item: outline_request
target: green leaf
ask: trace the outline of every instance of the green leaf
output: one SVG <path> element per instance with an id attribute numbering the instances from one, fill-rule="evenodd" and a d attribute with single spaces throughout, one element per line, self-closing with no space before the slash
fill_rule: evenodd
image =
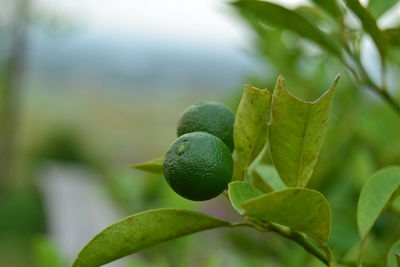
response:
<path id="1" fill-rule="evenodd" d="M 312 2 L 316 5 L 320 7 L 335 18 L 338 18 L 343 16 L 342 10 L 341 9 L 337 1 L 335 0 L 312 0 Z"/>
<path id="2" fill-rule="evenodd" d="M 387 267 L 398 267 L 399 262 L 400 246 L 400 239 L 399 239 L 392 245 L 387 255 Z"/>
<path id="3" fill-rule="evenodd" d="M 264 147 L 267 137 L 268 121 L 268 117 L 271 101 L 271 95 L 267 89 L 263 90 L 247 85 L 244 89 L 242 97 L 237 110 L 233 133 L 234 137 L 235 152 L 243 175 L 245 174 L 250 163 L 254 160 Z"/>
<path id="4" fill-rule="evenodd" d="M 285 184 L 283 183 L 278 174 L 275 168 L 269 165 L 264 164 L 260 164 L 254 169 L 253 174 L 253 185 L 257 188 L 258 188 L 264 192 L 267 192 L 274 191 L 286 188 Z"/>
<path id="5" fill-rule="evenodd" d="M 244 210 L 241 206 L 242 203 L 246 201 L 259 196 L 263 194 L 264 193 L 247 183 L 238 181 L 234 181 L 229 184 L 228 189 L 228 195 L 233 207 L 240 213 L 238 214 L 243 214 Z"/>
<path id="6" fill-rule="evenodd" d="M 360 20 L 363 27 L 364 31 L 368 33 L 371 37 L 379 51 L 382 58 L 385 58 L 386 54 L 387 46 L 387 40 L 382 32 L 377 25 L 376 20 L 368 10 L 362 6 L 359 0 L 345 0 L 345 2 L 349 8 Z"/>
<path id="7" fill-rule="evenodd" d="M 299 99 L 290 94 L 286 88 L 283 77 L 279 77 L 273 94 L 272 105 L 272 116 L 269 135 L 271 155 L 275 166 L 283 182 L 289 187 L 305 187 L 309 181 L 318 158 L 323 139 L 325 133 L 330 112 L 333 95 L 339 79 L 338 75 L 327 92 L 314 102 L 306 102 Z"/>
<path id="8" fill-rule="evenodd" d="M 318 27 L 311 23 L 300 14 L 294 11 L 270 2 L 242 0 L 233 3 L 239 10 L 258 20 L 259 22 L 269 24 L 281 28 L 290 30 L 305 38 L 314 42 L 327 51 L 342 59 L 342 54 L 341 49 L 336 40 L 332 38 L 327 34 L 319 29 Z"/>
<path id="9" fill-rule="evenodd" d="M 374 17 L 378 18 L 382 15 L 395 4 L 398 3 L 398 0 L 370 0 L 368 1 L 368 5 L 367 7 Z"/>
<path id="10" fill-rule="evenodd" d="M 164 159 L 163 157 L 159 157 L 148 161 L 146 162 L 130 166 L 132 167 L 132 168 L 148 172 L 155 173 L 163 173 L 163 163 Z"/>
<path id="11" fill-rule="evenodd" d="M 359 233 L 362 239 L 364 239 L 383 210 L 389 203 L 392 197 L 400 185 L 400 167 L 389 167 L 382 169 L 372 175 L 365 184 L 361 191 L 358 203 L 357 212 L 357 220 Z"/>
<path id="12" fill-rule="evenodd" d="M 317 191 L 303 188 L 289 188 L 269 193 L 243 203 L 242 206 L 244 208 L 246 216 L 253 218 L 283 225 L 298 231 L 305 233 L 319 241 L 324 242 L 329 239 L 331 224 L 331 210 L 329 204 L 324 196 Z"/>
<path id="13" fill-rule="evenodd" d="M 397 266 L 400 267 L 400 254 L 396 254 Z"/>
<path id="14" fill-rule="evenodd" d="M 158 209 L 139 213 L 125 218 L 111 225 L 96 236 L 87 244 L 79 254 L 72 267 L 97 267 L 123 257 L 131 254 L 158 243 L 209 229 L 233 226 L 229 222 L 223 221 L 213 217 L 193 211 L 172 209 Z"/>

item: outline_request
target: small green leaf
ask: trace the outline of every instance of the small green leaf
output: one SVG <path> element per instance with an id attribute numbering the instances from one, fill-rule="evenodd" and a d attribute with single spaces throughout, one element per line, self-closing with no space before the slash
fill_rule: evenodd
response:
<path id="1" fill-rule="evenodd" d="M 233 207 L 240 213 L 238 214 L 243 214 L 244 210 L 241 206 L 242 203 L 246 201 L 259 196 L 263 194 L 264 193 L 249 184 L 244 182 L 236 181 L 230 183 L 228 189 L 228 195 Z"/>
<path id="2" fill-rule="evenodd" d="M 162 157 L 158 157 L 160 158 L 156 158 L 143 163 L 137 164 L 131 166 L 132 168 L 148 172 L 155 173 L 163 173 L 163 164 L 164 158 Z"/>
<path id="3" fill-rule="evenodd" d="M 338 75 L 327 92 L 314 102 L 306 102 L 299 99 L 290 94 L 286 88 L 282 77 L 279 77 L 273 94 L 272 105 L 272 115 L 269 134 L 271 155 L 275 166 L 283 182 L 289 187 L 305 187 L 309 181 L 318 158 L 323 139 L 326 129 L 331 107 L 334 92 L 339 79 Z"/>
<path id="4" fill-rule="evenodd" d="M 342 10 L 341 9 L 337 1 L 335 0 L 312 0 L 312 2 L 316 5 L 320 7 L 335 18 L 338 18 L 343 16 Z"/>
<path id="5" fill-rule="evenodd" d="M 246 216 L 253 218 L 283 225 L 298 231 L 305 233 L 319 241 L 324 242 L 329 239 L 331 224 L 331 210 L 329 204 L 324 196 L 317 191 L 303 188 L 289 188 L 262 195 L 262 196 L 247 201 L 242 204 Z"/>
<path id="6" fill-rule="evenodd" d="M 360 20 L 363 27 L 364 31 L 370 35 L 380 53 L 381 57 L 385 59 L 387 47 L 387 40 L 384 34 L 379 28 L 375 19 L 372 15 L 367 9 L 362 6 L 359 0 L 345 0 L 346 4 L 349 8 Z"/>
<path id="7" fill-rule="evenodd" d="M 283 183 L 278 174 L 275 168 L 269 165 L 264 164 L 260 164 L 254 169 L 253 174 L 253 185 L 257 188 L 258 188 L 264 192 L 267 192 L 274 191 L 286 188 L 285 184 Z"/>
<path id="8" fill-rule="evenodd" d="M 235 150 L 240 167 L 242 171 L 242 175 L 246 174 L 247 169 L 250 164 L 257 156 L 263 148 L 267 139 L 268 117 L 271 100 L 271 95 L 267 89 L 263 90 L 250 86 L 245 86 L 242 97 L 237 110 L 234 125 L 234 140 Z"/>
<path id="9" fill-rule="evenodd" d="M 342 51 L 336 40 L 332 38 L 327 34 L 311 23 L 301 15 L 294 11 L 273 3 L 264 1 L 256 1 L 242 0 L 233 3 L 239 10 L 258 20 L 259 22 L 268 24 L 295 32 L 302 37 L 306 38 L 316 43 L 324 49 L 342 59 Z"/>
<path id="10" fill-rule="evenodd" d="M 382 15 L 388 10 L 395 4 L 398 3 L 398 0 L 369 0 L 368 3 L 368 7 L 367 5 L 368 10 L 372 13 L 375 18 L 379 18 Z"/>
<path id="11" fill-rule="evenodd" d="M 193 211 L 172 209 L 158 209 L 139 213 L 125 218 L 111 225 L 96 236 L 84 247 L 71 267 L 96 267 L 113 261 L 131 254 L 158 243 L 202 231 L 215 228 L 233 226 L 229 222 L 223 221 L 213 217 Z"/>
<path id="12" fill-rule="evenodd" d="M 391 247 L 387 255 L 387 267 L 398 267 L 399 262 L 400 248 L 400 240 L 397 240 Z"/>
<path id="13" fill-rule="evenodd" d="M 400 186 L 400 167 L 389 167 L 382 169 L 372 175 L 368 180 L 362 189 L 358 203 L 357 212 L 357 220 L 359 233 L 362 239 L 364 239 L 384 209 L 389 203 L 393 195 Z"/>

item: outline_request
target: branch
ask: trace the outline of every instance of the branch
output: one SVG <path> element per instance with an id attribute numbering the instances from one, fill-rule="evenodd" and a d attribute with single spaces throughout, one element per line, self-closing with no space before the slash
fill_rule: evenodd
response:
<path id="1" fill-rule="evenodd" d="M 359 73 L 354 69 L 350 66 L 350 64 L 343 60 L 342 63 L 346 64 L 345 65 L 355 77 L 357 81 L 363 84 L 378 95 L 392 107 L 394 111 L 400 115 L 400 104 L 390 95 L 386 89 L 385 76 L 384 78 L 385 73 L 384 62 L 382 62 L 382 73 L 381 71 L 382 79 L 382 87 L 378 86 L 370 77 L 360 60 L 360 58 L 353 53 L 346 43 L 344 46 L 345 50 L 348 54 L 353 60 L 357 67 L 359 71 Z"/>
<path id="2" fill-rule="evenodd" d="M 260 226 L 265 229 L 275 232 L 284 237 L 294 241 L 304 248 L 308 252 L 316 257 L 322 262 L 328 266 L 330 266 L 330 264 L 333 260 L 333 255 L 329 248 L 328 248 L 324 244 L 323 251 L 314 245 L 310 240 L 306 239 L 304 235 L 296 231 L 294 231 L 289 228 L 284 228 L 276 224 L 257 221 L 253 221 L 253 223 Z"/>

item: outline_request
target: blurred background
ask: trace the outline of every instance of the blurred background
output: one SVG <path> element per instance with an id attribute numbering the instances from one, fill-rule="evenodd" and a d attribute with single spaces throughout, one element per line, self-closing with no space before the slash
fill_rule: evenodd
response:
<path id="1" fill-rule="evenodd" d="M 176 136 L 176 124 L 180 115 L 188 105 L 205 100 L 221 101 L 235 110 L 245 83 L 272 90 L 279 74 L 285 76 L 289 90 L 307 100 L 314 100 L 327 89 L 337 73 L 343 74 L 335 99 L 327 136 L 310 186 L 322 191 L 328 198 L 333 208 L 333 233 L 330 242 L 337 255 L 344 255 L 358 243 L 355 212 L 359 192 L 368 175 L 379 168 L 400 163 L 400 115 L 374 94 L 357 84 L 338 60 L 290 31 L 269 27 L 260 28 L 251 18 L 225 1 L 215 0 L 192 1 L 184 0 L 155 1 L 103 0 L 60 1 L 52 0 L 0 0 L 0 267 L 17 266 L 68 266 L 83 246 L 98 232 L 111 223 L 125 216 L 148 209 L 165 207 L 186 208 L 202 211 L 224 219 L 239 220 L 225 197 L 199 203 L 184 200 L 171 191 L 162 177 L 131 169 L 129 165 L 163 155 Z M 319 266 L 318 262 L 296 245 L 273 234 L 262 235 L 250 230 L 240 229 L 235 231 L 221 230 L 198 234 L 162 244 L 106 266 Z M 374 245 L 369 256 L 378 267 L 389 246 L 400 233 L 399 210 L 397 206 L 385 213 L 373 230 Z M 277 1 L 299 12 L 322 27 L 333 23 L 321 9 L 312 5 L 310 1 Z M 387 84 L 392 95 L 399 100 L 399 72 L 400 54 L 398 47 L 391 50 Z M 365 37 L 361 57 L 371 77 L 379 79 L 379 57 L 370 40 Z M 394 0 L 390 7 L 379 14 L 379 25 L 383 27 L 399 27 L 400 5 Z M 357 21 L 350 16 L 348 20 L 357 27 Z M 371 6 L 371 12 L 378 12 L 380 7 Z"/>

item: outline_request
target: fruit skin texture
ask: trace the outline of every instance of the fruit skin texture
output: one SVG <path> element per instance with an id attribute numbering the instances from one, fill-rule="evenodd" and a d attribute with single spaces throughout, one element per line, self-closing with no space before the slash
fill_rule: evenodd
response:
<path id="1" fill-rule="evenodd" d="M 233 160 L 229 149 L 219 138 L 210 134 L 203 132 L 193 132 L 181 136 L 174 142 L 166 154 L 163 165 L 165 179 L 172 189 L 181 196 L 188 199 L 198 201 L 208 200 L 217 196 L 226 188 L 231 179 L 233 170 Z"/>
<path id="2" fill-rule="evenodd" d="M 178 137 L 184 134 L 192 132 L 207 132 L 221 139 L 228 147 L 233 152 L 233 135 L 234 113 L 226 106 L 224 104 L 210 101 L 212 102 L 202 102 L 189 106 L 182 115 L 178 123 L 177 132 Z"/>

